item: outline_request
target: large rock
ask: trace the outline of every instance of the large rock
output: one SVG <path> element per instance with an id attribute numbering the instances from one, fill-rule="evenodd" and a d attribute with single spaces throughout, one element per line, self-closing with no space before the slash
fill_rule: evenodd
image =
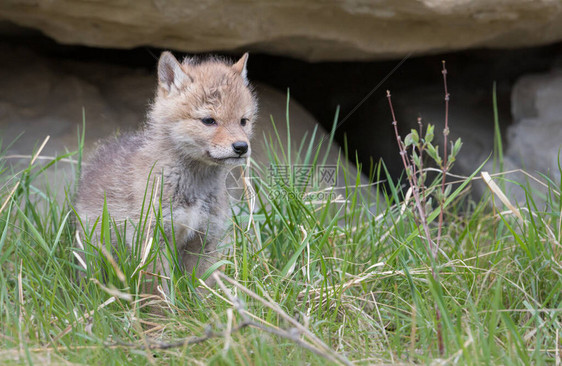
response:
<path id="1" fill-rule="evenodd" d="M 533 199 L 536 205 L 540 208 L 546 203 L 545 198 L 548 193 L 546 182 L 542 175 L 552 178 L 554 182 L 560 182 L 560 176 L 559 159 L 562 137 L 562 69 L 542 74 L 532 74 L 526 75 L 517 80 L 512 90 L 511 99 L 511 108 L 513 123 L 508 127 L 504 142 L 503 169 L 501 173 L 499 161 L 493 162 L 491 158 L 482 169 L 496 174 L 493 178 L 498 184 L 511 202 L 522 207 L 526 207 L 529 197 Z M 489 191 L 488 187 L 481 183 L 476 186 L 478 193 Z M 504 207 L 500 202 L 496 201 L 497 205 Z"/>
<path id="2" fill-rule="evenodd" d="M 512 92 L 512 111 L 515 123 L 509 128 L 508 135 L 509 146 L 506 152 L 506 156 L 513 164 L 524 168 L 533 175 L 540 173 L 549 175 L 558 182 L 560 178 L 560 152 L 562 140 L 562 68 L 545 74 L 526 75 L 517 81 Z"/>
<path id="3" fill-rule="evenodd" d="M 308 60 L 350 60 L 392 58 L 401 57 L 411 52 L 418 54 L 479 47 L 517 47 L 546 44 L 562 39 L 562 4 L 556 0 L 381 0 L 377 1 L 351 0 L 328 2 L 322 0 L 257 2 L 249 2 L 238 0 L 218 1 L 214 0 L 192 1 L 170 0 L 5 0 L 0 3 L 0 18 L 22 26 L 38 29 L 61 43 L 118 48 L 128 48 L 146 45 L 192 52 L 219 50 L 238 50 L 242 49 L 293 56 Z"/>

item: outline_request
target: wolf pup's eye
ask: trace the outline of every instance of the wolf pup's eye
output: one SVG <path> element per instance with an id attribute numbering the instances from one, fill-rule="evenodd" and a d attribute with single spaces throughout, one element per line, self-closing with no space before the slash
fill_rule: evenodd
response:
<path id="1" fill-rule="evenodd" d="M 247 124 L 248 120 L 247 118 L 242 118 L 240 122 L 241 125 L 244 126 Z"/>
<path id="2" fill-rule="evenodd" d="M 201 119 L 202 123 L 206 125 L 212 125 L 216 124 L 216 123 L 215 119 L 214 119 L 210 117 L 206 117 L 206 118 Z"/>

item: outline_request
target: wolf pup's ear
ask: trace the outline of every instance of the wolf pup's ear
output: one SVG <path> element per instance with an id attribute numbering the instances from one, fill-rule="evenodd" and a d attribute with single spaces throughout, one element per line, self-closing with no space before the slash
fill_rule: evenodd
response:
<path id="1" fill-rule="evenodd" d="M 170 52 L 166 51 L 162 53 L 162 54 L 159 60 L 158 67 L 158 73 L 159 85 L 168 92 L 170 92 L 174 89 L 180 90 L 184 86 L 192 81 L 189 75 L 186 74 L 177 60 Z"/>
<path id="2" fill-rule="evenodd" d="M 246 86 L 250 83 L 249 82 L 247 78 L 247 71 L 246 66 L 249 55 L 247 51 L 236 63 L 232 65 L 232 69 L 241 76 L 244 81 L 244 83 Z"/>

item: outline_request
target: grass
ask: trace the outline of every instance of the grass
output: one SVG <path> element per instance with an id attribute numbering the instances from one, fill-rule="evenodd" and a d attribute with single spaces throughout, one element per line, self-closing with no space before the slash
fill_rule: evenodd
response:
<path id="1" fill-rule="evenodd" d="M 322 189 L 308 181 L 306 188 L 290 179 L 267 179 L 267 166 L 252 172 L 256 191 L 253 212 L 244 201 L 238 207 L 226 240 L 230 247 L 222 260 L 223 286 L 204 293 L 194 289 L 203 286 L 191 274 L 173 273 L 170 295 L 166 302 L 144 294 L 142 283 L 158 255 L 174 257 L 172 240 L 160 249 L 156 244 L 148 247 L 147 233 L 153 232 L 153 242 L 164 240 L 159 229 L 158 192 L 148 192 L 142 232 L 137 237 L 131 254 L 119 244 L 110 255 L 88 244 L 88 234 L 83 239 L 87 270 L 75 259 L 76 243 L 70 184 L 64 200 L 41 182 L 46 170 L 67 164 L 63 159 L 81 161 L 82 137 L 79 150 L 59 157 L 47 165 L 34 162 L 17 173 L 1 158 L 1 203 L 7 202 L 0 214 L 0 364 L 119 364 L 316 365 L 350 363 L 361 365 L 394 363 L 493 364 L 561 364 L 562 305 L 561 182 L 545 180 L 549 187 L 542 203 L 535 202 L 528 186 L 521 186 L 529 192 L 526 206 L 518 208 L 522 219 L 505 210 L 489 195 L 476 202 L 470 198 L 470 182 L 455 186 L 445 205 L 440 249 L 435 259 L 426 249 L 426 241 L 415 219 L 415 206 L 404 201 L 400 182 L 393 182 L 381 163 L 374 168 L 371 180 L 387 179 L 387 184 L 361 188 L 359 177 L 345 174 L 346 187 L 333 192 L 323 204 L 315 203 L 306 192 Z M 319 141 L 314 132 L 307 141 L 281 141 L 275 134 L 266 138 L 270 146 L 299 146 L 301 163 L 320 166 L 325 158 L 316 145 Z M 269 149 L 271 164 L 286 165 L 291 153 Z M 116 235 L 107 211 L 98 223 L 108 235 Z M 247 317 L 267 330 L 251 326 L 235 329 Z M 428 224 L 432 235 L 437 233 L 435 214 Z M 441 326 L 443 354 L 437 342 L 437 325 Z M 203 341 L 188 346 L 184 341 L 202 337 Z M 439 269 L 438 281 L 432 274 L 432 265 Z M 304 342 L 320 352 L 314 353 L 298 342 Z M 437 307 L 441 320 L 434 319 Z M 146 351 L 147 344 L 159 346 Z"/>

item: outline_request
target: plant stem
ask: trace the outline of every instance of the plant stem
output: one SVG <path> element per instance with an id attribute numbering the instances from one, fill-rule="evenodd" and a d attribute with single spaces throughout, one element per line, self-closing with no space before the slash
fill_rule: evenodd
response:
<path id="1" fill-rule="evenodd" d="M 437 252 L 439 249 L 441 239 L 444 213 L 445 191 L 446 176 L 448 168 L 448 150 L 447 152 L 449 129 L 448 124 L 449 108 L 449 104 L 450 94 L 448 93 L 447 78 L 447 71 L 444 59 L 442 62 L 443 67 L 442 71 L 444 84 L 445 98 L 444 96 L 445 104 L 445 126 L 443 131 L 444 141 L 444 153 L 442 169 L 442 174 L 441 193 L 439 218 L 438 227 L 438 232 L 433 254 L 434 259 L 438 258 L 437 257 Z"/>
<path id="2" fill-rule="evenodd" d="M 422 229 L 423 228 L 426 239 L 428 243 L 428 249 L 430 253 L 434 252 L 435 243 L 432 241 L 427 221 L 427 217 L 424 206 L 422 203 L 420 196 L 420 189 L 415 172 L 408 159 L 406 149 L 399 135 L 397 127 L 397 122 L 392 104 L 390 91 L 387 90 L 387 96 L 393 120 L 392 124 L 393 124 L 397 141 L 399 146 L 400 152 L 405 169 L 406 169 L 408 181 L 413 194 L 416 208 L 418 211 Z"/>

